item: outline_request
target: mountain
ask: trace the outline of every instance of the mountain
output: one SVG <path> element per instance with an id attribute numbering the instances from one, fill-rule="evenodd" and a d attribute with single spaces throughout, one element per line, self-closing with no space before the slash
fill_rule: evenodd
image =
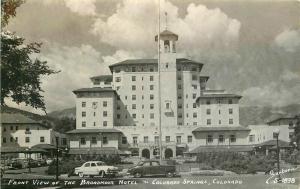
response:
<path id="1" fill-rule="evenodd" d="M 59 110 L 48 113 L 48 116 L 51 117 L 60 119 L 66 117 L 75 119 L 76 117 L 76 108 L 74 107 L 70 108 L 64 109 L 63 110 Z"/>
<path id="2" fill-rule="evenodd" d="M 294 105 L 290 105 L 282 107 L 274 107 L 268 106 L 264 107 L 258 106 L 240 106 L 240 124 L 243 125 L 249 125 L 264 124 L 269 121 L 273 120 L 280 117 L 293 117 L 300 114 L 300 104 L 292 104 Z M 66 117 L 75 119 L 76 115 L 76 107 L 71 107 L 73 108 L 69 108 L 52 112 L 51 112 L 47 115 L 50 117 L 57 118 L 62 119 L 60 118 Z"/>

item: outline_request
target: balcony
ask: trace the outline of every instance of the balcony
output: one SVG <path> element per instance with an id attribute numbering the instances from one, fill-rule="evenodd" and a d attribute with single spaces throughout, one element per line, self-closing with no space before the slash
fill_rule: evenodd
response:
<path id="1" fill-rule="evenodd" d="M 150 147 L 159 146 L 159 143 L 157 142 L 151 142 L 153 141 L 145 143 L 143 142 L 135 143 L 131 143 L 130 146 L 133 147 Z M 163 141 L 162 144 L 162 146 L 172 146 L 177 144 L 177 143 L 173 141 L 167 142 Z"/>

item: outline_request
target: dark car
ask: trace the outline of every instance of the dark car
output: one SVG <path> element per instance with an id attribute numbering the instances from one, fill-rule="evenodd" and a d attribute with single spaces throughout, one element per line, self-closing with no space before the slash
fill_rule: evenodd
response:
<path id="1" fill-rule="evenodd" d="M 161 176 L 172 177 L 176 175 L 176 169 L 175 165 L 160 164 L 160 162 L 156 160 L 149 160 L 145 161 L 142 161 L 140 162 L 135 166 L 129 169 L 128 172 L 131 176 L 132 175 L 137 178 L 144 176 L 155 176 L 159 175 Z"/>

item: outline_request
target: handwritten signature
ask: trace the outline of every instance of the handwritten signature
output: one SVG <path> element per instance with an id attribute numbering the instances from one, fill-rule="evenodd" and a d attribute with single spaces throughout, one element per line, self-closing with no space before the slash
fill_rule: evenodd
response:
<path id="1" fill-rule="evenodd" d="M 275 183 L 274 181 L 279 181 L 274 178 L 275 177 L 279 175 L 284 175 L 285 173 L 289 173 L 294 171 L 298 169 L 299 167 L 297 168 L 280 169 L 282 170 L 278 171 L 280 172 L 272 170 L 269 172 L 270 176 L 266 181 L 267 184 L 271 183 L 269 182 L 273 180 L 270 179 L 275 179 L 272 181 Z"/>

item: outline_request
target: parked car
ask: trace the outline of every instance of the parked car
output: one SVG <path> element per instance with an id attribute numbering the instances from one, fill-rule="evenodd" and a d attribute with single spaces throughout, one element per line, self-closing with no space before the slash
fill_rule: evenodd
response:
<path id="1" fill-rule="evenodd" d="M 109 166 L 104 163 L 105 162 L 99 161 L 90 161 L 86 162 L 80 167 L 75 168 L 74 173 L 80 177 L 89 176 L 98 176 L 103 177 L 110 176 L 115 177 L 118 172 L 118 168 L 113 166 Z"/>
<path id="2" fill-rule="evenodd" d="M 175 165 L 162 164 L 161 165 L 159 161 L 155 160 L 145 160 L 147 161 L 142 161 L 140 162 L 135 166 L 129 169 L 128 172 L 131 176 L 132 175 L 137 178 L 144 176 L 154 176 L 159 175 L 169 177 L 174 177 L 176 174 L 176 169 Z"/>

